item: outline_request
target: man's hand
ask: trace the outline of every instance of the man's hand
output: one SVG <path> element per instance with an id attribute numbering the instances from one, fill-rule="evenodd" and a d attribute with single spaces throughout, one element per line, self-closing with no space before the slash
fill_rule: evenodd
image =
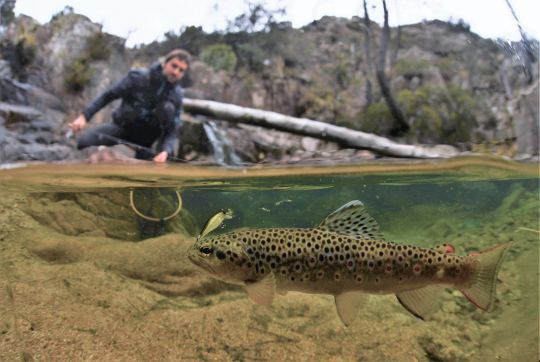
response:
<path id="1" fill-rule="evenodd" d="M 167 151 L 163 151 L 161 152 L 153 158 L 153 162 L 154 161 L 158 163 L 163 163 L 167 161 L 168 153 Z"/>
<path id="2" fill-rule="evenodd" d="M 69 122 L 69 127 L 70 127 L 72 131 L 76 133 L 83 129 L 86 125 L 87 121 L 84 115 L 82 114 L 80 115 L 70 123 Z"/>

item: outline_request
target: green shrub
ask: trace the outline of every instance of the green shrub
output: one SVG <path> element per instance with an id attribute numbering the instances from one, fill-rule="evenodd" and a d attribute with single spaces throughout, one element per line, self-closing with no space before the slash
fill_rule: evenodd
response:
<path id="1" fill-rule="evenodd" d="M 201 60 L 216 70 L 233 71 L 236 67 L 238 60 L 231 46 L 224 44 L 214 44 L 204 48 L 200 55 Z"/>
<path id="2" fill-rule="evenodd" d="M 236 49 L 237 55 L 242 65 L 246 66 L 250 71 L 257 72 L 261 72 L 264 68 L 264 60 L 266 59 L 266 55 L 264 51 L 260 46 L 260 45 L 254 42 L 253 43 L 248 43 L 237 44 Z"/>
<path id="3" fill-rule="evenodd" d="M 317 87 L 311 87 L 303 94 L 296 107 L 295 115 L 301 117 L 305 117 L 313 119 L 318 119 L 321 115 L 335 110 L 334 97 L 332 93 L 329 89 Z"/>
<path id="4" fill-rule="evenodd" d="M 64 85 L 67 91 L 74 93 L 80 93 L 90 81 L 92 76 L 92 71 L 87 61 L 86 57 L 80 57 L 71 64 L 67 66 L 64 71 Z"/>
<path id="5" fill-rule="evenodd" d="M 361 126 L 361 131 L 377 134 L 388 134 L 393 126 L 393 119 L 389 109 L 385 102 L 381 101 L 376 103 L 371 104 L 365 111 L 360 113 L 357 117 Z"/>
<path id="6" fill-rule="evenodd" d="M 457 62 L 451 58 L 447 57 L 439 59 L 436 63 L 436 67 L 437 66 L 442 76 L 445 81 L 450 81 L 456 74 L 459 70 L 459 66 Z"/>
<path id="7" fill-rule="evenodd" d="M 85 52 L 88 57 L 92 60 L 104 60 L 108 59 L 111 54 L 111 46 L 107 39 L 106 34 L 100 31 L 95 34 L 87 40 L 87 43 Z"/>
<path id="8" fill-rule="evenodd" d="M 64 70 L 63 78 L 64 82 L 64 86 L 67 91 L 73 93 L 79 93 L 89 84 L 93 74 L 90 64 L 91 61 L 105 60 L 109 58 L 112 51 L 110 43 L 107 40 L 106 34 L 102 32 L 98 32 L 89 38 L 85 48 L 81 55 L 71 64 L 67 65 Z"/>
<path id="9" fill-rule="evenodd" d="M 470 141 L 471 130 L 476 125 L 476 119 L 474 114 L 475 102 L 471 94 L 467 91 L 455 86 L 451 86 L 447 88 L 433 88 L 428 86 L 424 86 L 414 91 L 408 90 L 404 90 L 399 93 L 397 97 L 398 101 L 411 124 L 411 132 L 420 141 L 443 142 L 450 143 L 465 142 Z"/>
<path id="10" fill-rule="evenodd" d="M 429 62 L 423 59 L 418 59 L 402 58 L 397 61 L 394 66 L 393 71 L 396 75 L 409 76 L 422 73 L 422 69 L 423 70 L 429 67 Z"/>

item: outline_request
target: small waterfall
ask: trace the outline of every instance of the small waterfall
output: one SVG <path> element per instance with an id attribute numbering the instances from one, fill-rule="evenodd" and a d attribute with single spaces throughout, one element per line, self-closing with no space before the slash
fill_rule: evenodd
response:
<path id="1" fill-rule="evenodd" d="M 223 165 L 241 165 L 242 163 L 241 159 L 236 153 L 232 144 L 228 138 L 225 132 L 217 126 L 215 122 L 211 121 L 207 121 L 203 123 L 203 127 L 212 147 L 214 157 L 217 163 Z"/>

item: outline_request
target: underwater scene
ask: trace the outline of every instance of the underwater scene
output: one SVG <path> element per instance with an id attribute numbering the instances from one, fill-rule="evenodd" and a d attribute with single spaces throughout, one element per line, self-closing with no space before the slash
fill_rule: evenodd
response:
<path id="1" fill-rule="evenodd" d="M 349 166 L 260 166 L 246 169 L 175 165 L 31 165 L 0 170 L 0 361 L 59 360 L 142 361 L 154 360 L 235 361 L 299 360 L 370 361 L 539 361 L 539 165 L 525 164 L 492 158 L 466 157 L 442 161 L 388 161 Z M 475 278 L 487 284 L 485 291 L 460 281 L 469 273 L 473 274 L 484 265 L 488 265 Z M 425 293 L 410 293 L 421 275 Z M 444 288 L 424 288 L 453 278 Z M 339 293 L 353 290 L 367 292 L 346 297 Z"/>

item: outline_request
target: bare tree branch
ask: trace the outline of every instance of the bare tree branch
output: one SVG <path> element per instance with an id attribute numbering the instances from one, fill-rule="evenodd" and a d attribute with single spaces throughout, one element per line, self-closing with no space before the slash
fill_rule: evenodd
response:
<path id="1" fill-rule="evenodd" d="M 371 31 L 370 20 L 367 8 L 367 4 L 366 0 L 363 1 L 364 13 L 364 27 L 365 41 L 364 43 L 365 59 L 363 71 L 366 78 L 366 109 L 373 103 L 372 86 L 371 82 L 371 78 L 373 73 L 373 69 L 371 53 Z"/>
<path id="2" fill-rule="evenodd" d="M 390 35 L 390 30 L 388 22 L 388 13 L 385 0 L 382 0 L 384 13 L 384 24 L 382 33 L 376 72 L 377 79 L 383 96 L 395 122 L 390 135 L 398 136 L 406 132 L 409 128 L 405 115 L 394 98 L 388 83 L 385 72 L 386 60 L 386 56 Z"/>

